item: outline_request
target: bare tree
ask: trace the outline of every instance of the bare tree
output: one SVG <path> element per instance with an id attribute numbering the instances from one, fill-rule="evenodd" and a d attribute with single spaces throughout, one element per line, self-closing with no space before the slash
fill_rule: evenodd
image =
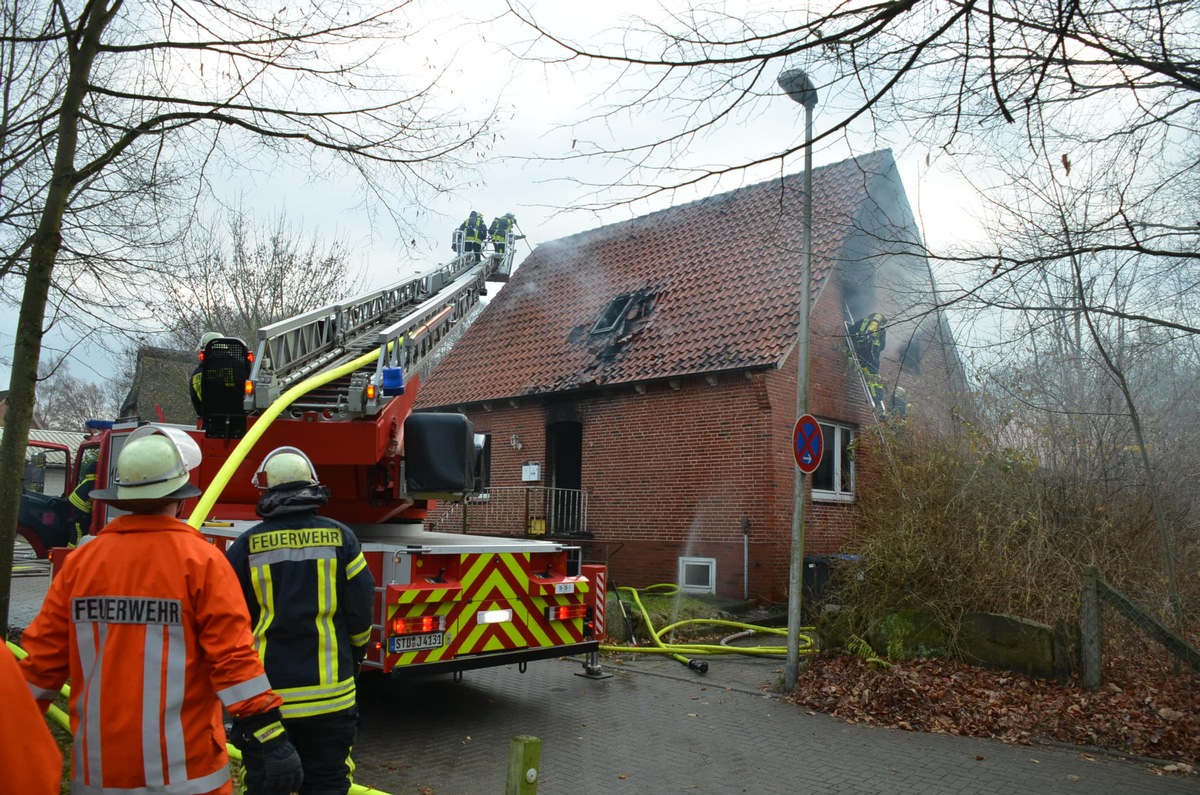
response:
<path id="1" fill-rule="evenodd" d="M 39 428 L 57 430 L 84 431 L 86 422 L 90 419 L 110 419 L 116 416 L 117 408 L 114 391 L 105 384 L 88 381 L 73 375 L 64 356 L 51 362 L 43 363 L 40 368 L 34 418 Z"/>
<path id="2" fill-rule="evenodd" d="M 230 211 L 223 230 L 204 224 L 186 236 L 180 249 L 177 276 L 163 281 L 163 306 L 167 346 L 189 350 L 207 329 L 241 338 L 253 347 L 259 327 L 337 301 L 361 287 L 363 275 L 352 271 L 349 245 L 341 239 L 325 243 L 314 236 L 301 234 L 282 212 L 277 215 L 269 227 L 258 225 L 245 211 Z"/>
<path id="3" fill-rule="evenodd" d="M 254 0 L 231 5 L 185 0 L 165 5 L 147 0 L 86 0 L 80 5 L 3 0 L 0 10 L 0 274 L 7 290 L 20 293 L 19 323 L 13 350 L 6 433 L 0 447 L 0 471 L 13 480 L 0 491 L 0 618 L 8 619 L 10 559 L 18 508 L 20 467 L 33 411 L 39 359 L 47 324 L 71 320 L 85 295 L 137 322 L 141 304 L 129 296 L 147 292 L 165 266 L 158 250 L 180 237 L 193 207 L 221 166 L 256 167 L 269 174 L 272 166 L 298 154 L 307 154 L 311 169 L 348 171 L 362 184 L 365 196 L 399 220 L 398 201 L 413 193 L 446 185 L 486 129 L 488 120 L 471 121 L 440 108 L 434 90 L 439 75 L 417 82 L 383 68 L 384 45 L 398 41 L 408 2 L 382 6 L 345 0 L 312 4 L 284 4 Z"/>
<path id="4" fill-rule="evenodd" d="M 817 142 L 864 131 L 885 142 L 900 138 L 952 160 L 994 203 L 1000 220 L 1004 204 L 1029 185 L 1005 180 L 1051 162 L 1065 175 L 1117 163 L 1105 182 L 1094 186 L 1093 214 L 1071 236 L 1028 257 L 1002 233 L 983 251 L 932 252 L 936 258 L 960 264 L 971 273 L 962 294 L 994 276 L 1104 251 L 1139 253 L 1157 259 L 1163 269 L 1185 273 L 1184 286 L 1193 287 L 1200 276 L 1200 230 L 1195 213 L 1200 155 L 1200 1 L 1187 0 L 1153 3 L 1095 0 L 1065 4 L 1053 1 L 841 3 L 732 16 L 720 7 L 696 4 L 663 20 L 633 22 L 612 47 L 576 40 L 540 25 L 532 12 L 510 0 L 509 9 L 535 36 L 523 52 L 525 57 L 566 69 L 614 68 L 617 78 L 593 105 L 596 114 L 579 122 L 576 146 L 560 159 L 597 159 L 624 164 L 626 170 L 616 185 L 590 184 L 593 210 L 718 181 L 729 175 L 787 161 L 804 150 L 804 140 L 716 165 L 699 155 L 705 138 L 725 127 L 752 127 L 769 104 L 781 102 L 776 79 L 783 67 L 802 67 L 814 80 L 823 99 L 817 118 Z M 669 121 L 656 125 L 631 125 L 632 144 L 587 135 L 593 122 L 604 131 L 656 110 Z M 1198 324 L 1151 312 L 1148 318 L 1196 334 Z"/>

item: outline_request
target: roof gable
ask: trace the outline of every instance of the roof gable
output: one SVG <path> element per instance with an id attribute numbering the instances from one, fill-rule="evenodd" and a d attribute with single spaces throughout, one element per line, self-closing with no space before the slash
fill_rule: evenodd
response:
<path id="1" fill-rule="evenodd" d="M 794 174 L 545 243 L 530 254 L 423 386 L 420 406 L 439 406 L 697 374 L 777 365 L 794 343 L 800 294 L 803 174 Z M 813 170 L 813 284 L 819 290 L 855 232 L 875 181 L 898 180 L 891 152 L 884 150 Z M 610 331 L 596 330 L 601 317 L 613 322 Z M 622 313 L 615 300 L 628 301 Z"/>

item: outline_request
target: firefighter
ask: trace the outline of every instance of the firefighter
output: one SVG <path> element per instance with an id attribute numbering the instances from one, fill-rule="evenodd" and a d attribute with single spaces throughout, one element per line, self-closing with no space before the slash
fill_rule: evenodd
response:
<path id="1" fill-rule="evenodd" d="M 302 795 L 346 795 L 354 768 L 348 757 L 356 736 L 357 719 L 355 673 L 365 655 L 371 629 L 375 585 L 355 535 L 349 527 L 315 513 L 329 498 L 329 490 L 320 483 L 309 458 L 296 447 L 281 447 L 267 454 L 256 473 L 253 484 L 264 490 L 256 509 L 264 521 L 246 531 L 228 547 L 227 555 L 237 574 L 250 611 L 257 648 L 272 683 L 283 698 L 282 717 L 306 771 Z M 247 795 L 259 792 L 247 778 Z"/>
<path id="2" fill-rule="evenodd" d="M 31 690 L 44 711 L 69 678 L 73 739 L 73 792 L 106 795 L 137 793 L 232 793 L 221 706 L 233 716 L 246 767 L 267 782 L 261 791 L 281 795 L 300 788 L 303 768 L 280 720 L 281 699 L 270 686 L 255 649 L 245 602 L 229 563 L 200 533 L 177 518 L 185 500 L 202 492 L 189 482 L 189 470 L 200 463 L 200 447 L 182 430 L 145 425 L 129 435 L 118 456 L 114 484 L 90 495 L 128 513 L 112 520 L 91 541 L 71 552 L 51 584 L 41 610 L 22 637 L 28 656 L 20 665 Z"/>
<path id="3" fill-rule="evenodd" d="M 515 216 L 511 213 L 504 214 L 506 215 L 495 218 L 489 227 L 488 232 L 493 244 L 493 249 L 495 253 L 502 256 L 505 253 L 507 237 L 509 230 L 515 228 L 516 223 Z"/>
<path id="4" fill-rule="evenodd" d="M 9 791 L 26 795 L 60 795 L 63 759 L 57 744 L 36 704 L 13 656 L 6 650 L 0 650 L 0 703 L 5 707 L 0 712 L 0 770 Z"/>
<path id="5" fill-rule="evenodd" d="M 886 345 L 886 317 L 879 313 L 872 313 L 863 317 L 851 327 L 851 332 L 854 351 L 860 362 L 871 374 L 878 375 L 880 368 L 880 353 Z"/>
<path id="6" fill-rule="evenodd" d="M 68 500 L 72 507 L 72 534 L 68 542 L 68 547 L 74 548 L 89 531 L 91 522 L 92 508 L 91 494 L 95 485 L 97 457 L 93 456 L 87 456 L 82 466 L 79 479 L 76 486 L 69 495 Z"/>
<path id="7" fill-rule="evenodd" d="M 463 234 L 464 248 L 467 253 L 473 254 L 475 263 L 482 259 L 482 248 L 488 232 L 488 227 L 482 215 L 475 211 L 471 211 L 467 220 L 460 225 L 459 229 Z"/>
<path id="8" fill-rule="evenodd" d="M 190 383 L 190 397 L 197 417 L 204 417 L 204 411 L 202 387 L 205 349 L 210 342 L 223 336 L 220 332 L 209 331 L 204 333 L 199 340 L 196 351 L 199 361 L 192 373 Z"/>

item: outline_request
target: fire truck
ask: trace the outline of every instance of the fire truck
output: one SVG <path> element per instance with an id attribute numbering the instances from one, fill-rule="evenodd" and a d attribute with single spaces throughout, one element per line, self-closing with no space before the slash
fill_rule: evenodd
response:
<path id="1" fill-rule="evenodd" d="M 412 409 L 422 381 L 486 292 L 487 281 L 507 281 L 513 247 L 510 241 L 503 256 L 462 252 L 447 264 L 378 290 L 260 328 L 253 349 L 237 338 L 219 338 L 208 343 L 200 356 L 204 413 L 195 427 L 184 428 L 199 443 L 204 457 L 191 478 L 205 493 L 184 508 L 191 524 L 222 549 L 257 521 L 255 507 L 260 494 L 251 481 L 258 464 L 269 451 L 288 444 L 307 453 L 332 496 L 321 513 L 353 527 L 376 582 L 375 621 L 365 667 L 393 674 L 424 674 L 526 662 L 547 657 L 581 656 L 585 675 L 599 675 L 598 644 L 603 632 L 605 567 L 584 564 L 579 547 L 548 540 L 430 531 L 424 522 L 436 501 L 458 501 L 477 490 L 478 439 L 462 414 L 417 412 Z M 123 441 L 141 422 L 119 421 L 101 438 L 97 488 L 108 483 Z M 115 509 L 97 504 L 92 516 L 94 533 L 110 518 Z"/>

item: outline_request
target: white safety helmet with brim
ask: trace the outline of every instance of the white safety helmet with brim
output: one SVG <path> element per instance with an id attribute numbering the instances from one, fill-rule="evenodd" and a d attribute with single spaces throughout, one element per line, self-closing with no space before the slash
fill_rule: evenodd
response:
<path id="1" fill-rule="evenodd" d="M 296 484 L 302 486 L 317 486 L 319 482 L 315 469 L 305 453 L 296 447 L 284 446 L 271 451 L 263 460 L 253 478 L 253 485 L 260 489 L 266 489 L 288 484 Z"/>
<path id="2" fill-rule="evenodd" d="M 152 508 L 201 495 L 202 491 L 189 481 L 189 472 L 201 462 L 201 451 L 194 439 L 181 429 L 150 425 L 139 427 L 127 437 L 118 456 L 113 484 L 107 488 L 91 492 L 91 499 L 106 502 L 121 510 L 134 510 Z"/>
<path id="3" fill-rule="evenodd" d="M 201 336 L 199 340 L 196 353 L 200 353 L 204 352 L 208 344 L 214 340 L 222 338 L 224 336 L 220 332 L 208 331 Z"/>

